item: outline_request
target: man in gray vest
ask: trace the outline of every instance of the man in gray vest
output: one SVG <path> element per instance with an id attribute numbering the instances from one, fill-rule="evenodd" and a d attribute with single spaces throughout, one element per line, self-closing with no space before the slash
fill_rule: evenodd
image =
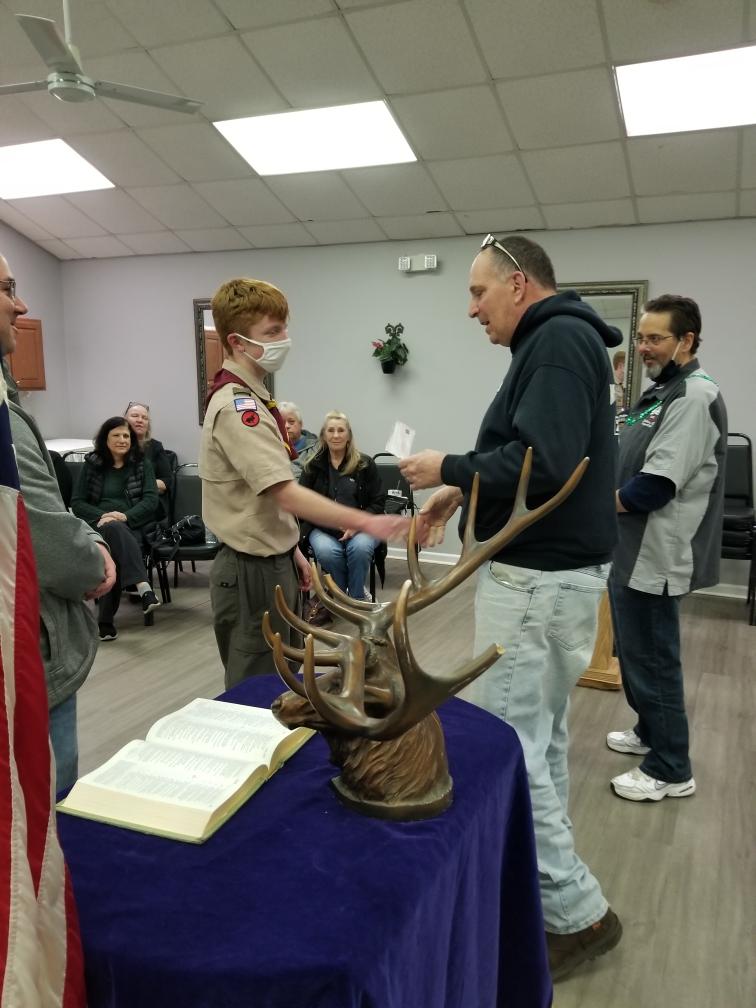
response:
<path id="1" fill-rule="evenodd" d="M 689 755 L 689 739 L 680 651 L 679 610 L 681 598 L 695 589 L 715 585 L 719 579 L 727 428 L 725 405 L 716 382 L 701 368 L 696 356 L 701 340 L 701 316 L 697 303 L 686 297 L 666 294 L 646 303 L 635 340 L 651 384 L 630 411 L 621 432 L 617 500 L 619 539 L 608 584 L 617 650 L 627 702 L 638 717 L 633 728 L 607 734 L 607 745 L 615 751 L 644 757 L 639 767 L 614 777 L 610 783 L 617 796 L 634 801 L 658 801 L 666 797 L 688 797 L 696 791 Z"/>
<path id="2" fill-rule="evenodd" d="M 20 406 L 10 400 L 10 424 L 20 481 L 20 487 L 28 517 L 40 591 L 40 648 L 44 666 L 50 714 L 50 736 L 56 761 L 56 791 L 72 785 L 78 774 L 78 752 L 76 718 L 76 692 L 87 677 L 97 651 L 97 623 L 83 600 L 96 598 L 108 592 L 115 581 L 115 567 L 101 536 L 65 508 L 59 490 L 53 466 L 36 423 Z M 0 255 L 0 359 L 14 351 L 18 334 L 16 319 L 27 312 L 27 307 L 16 292 L 16 282 L 5 259 Z"/>

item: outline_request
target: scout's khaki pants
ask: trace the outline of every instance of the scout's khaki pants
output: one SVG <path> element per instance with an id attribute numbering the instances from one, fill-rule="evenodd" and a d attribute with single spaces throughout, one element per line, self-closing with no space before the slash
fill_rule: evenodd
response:
<path id="1" fill-rule="evenodd" d="M 265 611 L 269 611 L 273 630 L 279 632 L 284 643 L 289 643 L 290 628 L 276 611 L 274 592 L 276 585 L 280 585 L 290 609 L 295 609 L 298 589 L 298 581 L 291 552 L 269 557 L 260 557 L 237 552 L 224 544 L 213 563 L 210 576 L 210 592 L 216 640 L 225 671 L 225 686 L 227 690 L 250 676 L 276 673 L 273 656 L 262 634 L 262 618 Z"/>

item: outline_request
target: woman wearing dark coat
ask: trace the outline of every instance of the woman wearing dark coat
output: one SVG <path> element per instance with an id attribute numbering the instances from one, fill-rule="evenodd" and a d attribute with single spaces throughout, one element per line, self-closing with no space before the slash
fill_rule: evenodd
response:
<path id="1" fill-rule="evenodd" d="M 132 400 L 123 414 L 137 440 L 139 447 L 143 454 L 152 464 L 154 471 L 160 502 L 157 514 L 158 519 L 170 516 L 169 494 L 173 481 L 173 464 L 162 443 L 153 437 L 149 406 Z"/>
<path id="2" fill-rule="evenodd" d="M 327 414 L 321 429 L 317 448 L 305 465 L 300 481 L 301 485 L 343 504 L 376 514 L 383 514 L 385 498 L 376 465 L 370 457 L 359 452 L 356 448 L 348 418 L 342 412 L 332 411 Z M 318 562 L 326 573 L 330 573 L 337 585 L 355 599 L 364 600 L 366 579 L 377 542 L 372 536 L 349 529 L 333 529 L 317 528 L 303 521 L 302 526 L 303 535 L 309 535 L 309 544 Z"/>
<path id="3" fill-rule="evenodd" d="M 152 464 L 140 451 L 136 438 L 124 417 L 111 417 L 103 423 L 94 440 L 94 450 L 86 457 L 71 503 L 73 513 L 98 530 L 107 543 L 116 566 L 117 576 L 113 590 L 99 600 L 98 620 L 100 640 L 114 640 L 117 636 L 114 619 L 120 600 L 121 586 L 133 584 L 140 595 L 144 612 L 149 613 L 160 605 L 150 586 L 142 555 L 143 531 L 154 523 L 158 504 L 158 493 Z"/>

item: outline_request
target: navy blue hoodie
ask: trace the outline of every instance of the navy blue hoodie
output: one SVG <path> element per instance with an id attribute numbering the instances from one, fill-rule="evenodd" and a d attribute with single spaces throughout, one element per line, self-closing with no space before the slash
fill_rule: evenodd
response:
<path id="1" fill-rule="evenodd" d="M 615 495 L 616 441 L 614 433 L 615 413 L 610 387 L 614 380 L 606 348 L 618 346 L 623 340 L 619 330 L 607 325 L 574 291 L 565 291 L 536 302 L 523 314 L 511 341 L 512 362 L 503 382 L 482 420 L 475 450 L 463 455 L 446 455 L 441 469 L 444 482 L 466 492 L 459 532 L 463 531 L 474 473 L 479 472 L 481 489 L 475 531 L 477 540 L 485 540 L 502 528 L 510 515 L 526 447 L 533 446 L 533 466 L 528 495 L 528 507 L 538 506 L 561 487 L 581 459 L 589 455 L 590 464 L 580 483 L 564 503 L 513 541 L 494 559 L 515 566 L 546 570 L 566 570 L 608 562 L 617 539 Z"/>

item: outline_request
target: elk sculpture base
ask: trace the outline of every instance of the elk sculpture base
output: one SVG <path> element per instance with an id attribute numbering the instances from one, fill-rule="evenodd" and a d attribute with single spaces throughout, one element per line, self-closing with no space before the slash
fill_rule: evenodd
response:
<path id="1" fill-rule="evenodd" d="M 330 748 L 332 761 L 342 772 L 331 782 L 343 803 L 363 815 L 392 820 L 430 819 L 450 806 L 452 791 L 443 733 L 435 708 L 489 668 L 503 654 L 503 647 L 493 643 L 484 653 L 455 669 L 430 672 L 421 668 L 412 651 L 407 625 L 408 617 L 434 603 L 467 578 L 521 532 L 557 506 L 578 483 L 589 461 L 585 458 L 554 497 L 530 511 L 525 503 L 532 462 L 532 450 L 528 447 L 510 517 L 502 529 L 485 542 L 475 542 L 474 530 L 480 478 L 474 478 L 460 559 L 449 572 L 431 581 L 420 571 L 415 548 L 416 517 L 412 519 L 407 546 L 409 577 L 394 600 L 382 604 L 351 599 L 328 576 L 324 585 L 314 563 L 311 570 L 315 595 L 329 612 L 357 628 L 357 635 L 308 625 L 288 607 L 280 587 L 276 588 L 276 607 L 286 623 L 306 636 L 303 650 L 284 644 L 265 612 L 262 631 L 273 652 L 276 669 L 289 690 L 274 701 L 271 709 L 279 721 L 291 729 L 304 724 L 322 733 Z M 301 663 L 302 680 L 292 672 L 289 662 Z"/>

